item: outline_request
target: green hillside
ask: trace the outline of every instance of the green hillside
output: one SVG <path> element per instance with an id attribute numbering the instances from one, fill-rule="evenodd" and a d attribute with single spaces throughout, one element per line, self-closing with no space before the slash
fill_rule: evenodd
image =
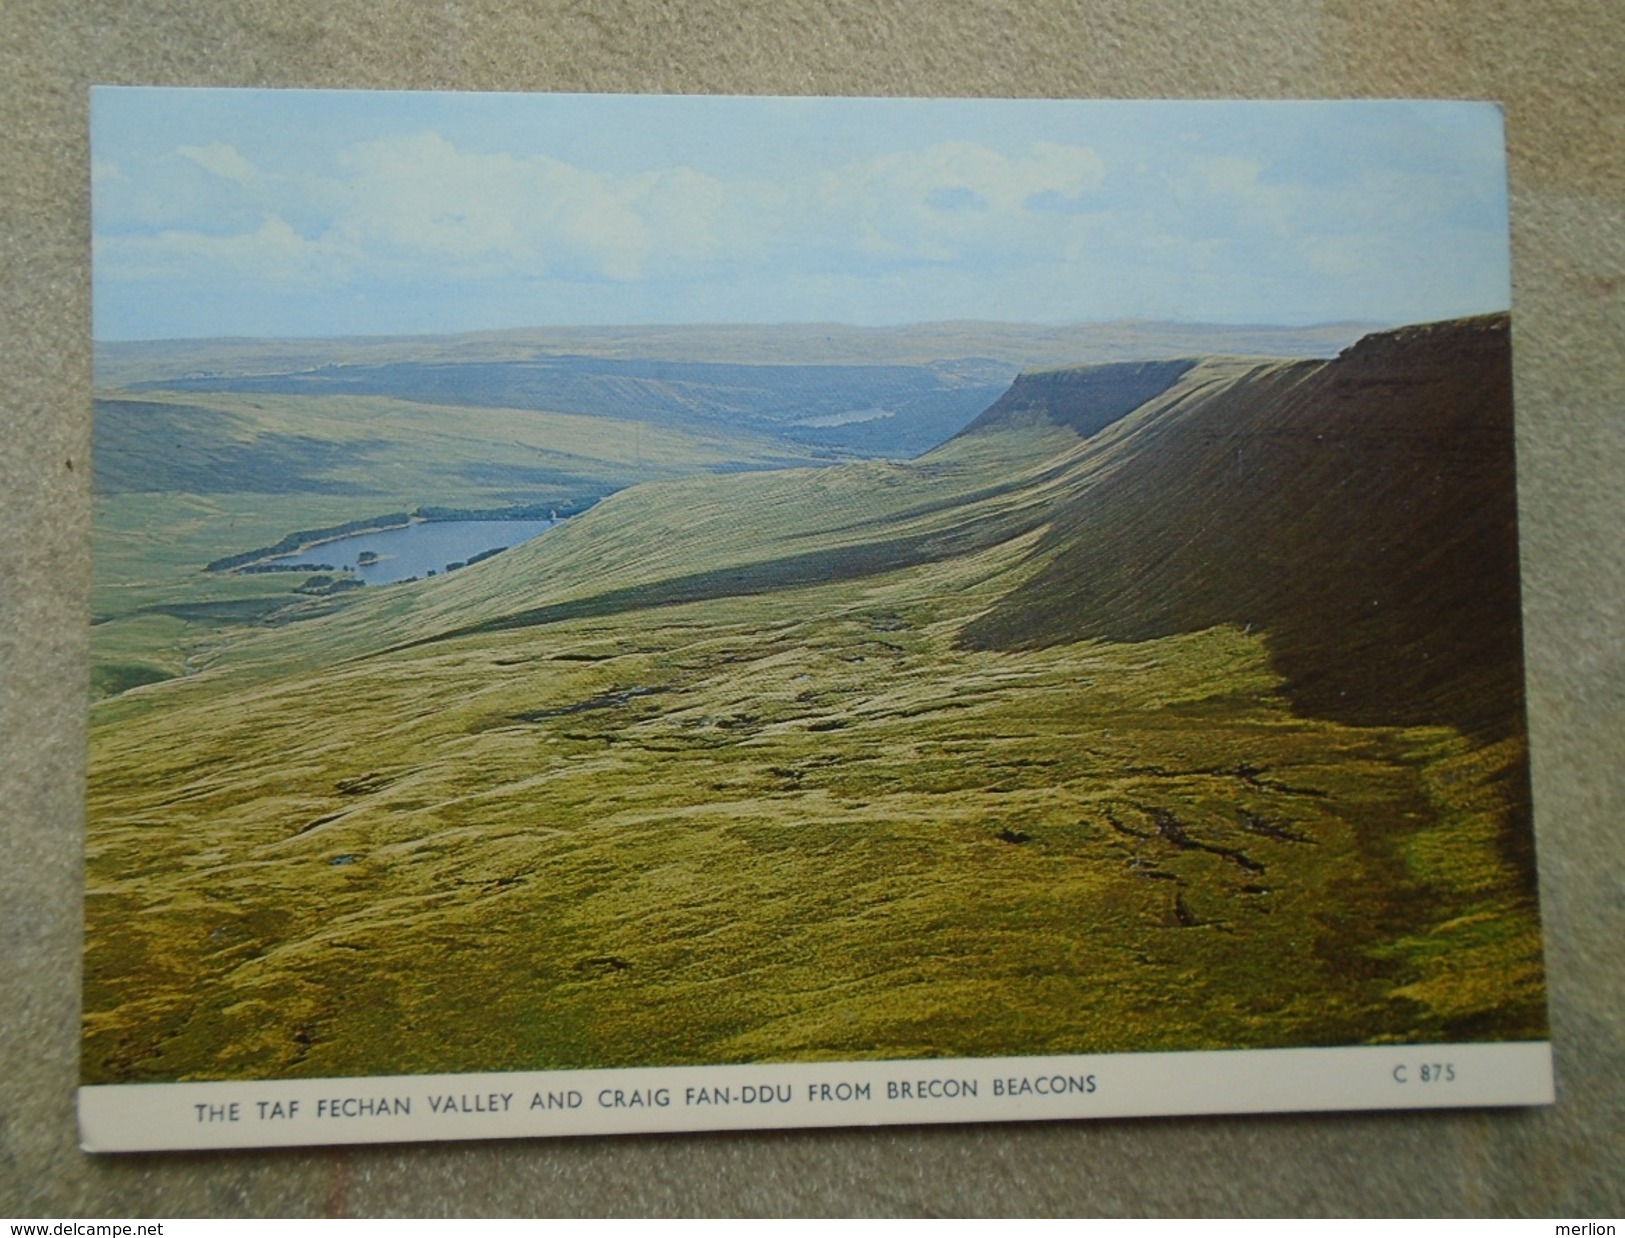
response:
<path id="1" fill-rule="evenodd" d="M 1481 726 L 1484 685 L 1509 672 L 1506 632 L 1461 620 L 1431 696 L 1412 699 L 1408 643 L 1341 639 L 1340 595 L 1306 614 L 1317 585 L 1378 552 L 1429 571 L 1440 542 L 1476 555 L 1478 525 L 1494 522 L 1503 411 L 1490 396 L 1468 408 L 1453 392 L 1498 389 L 1493 326 L 1469 324 L 1379 339 L 1330 364 L 1229 360 L 1027 377 L 969 432 L 916 461 L 673 479 L 622 490 L 548 536 L 446 578 L 372 591 L 295 623 L 229 626 L 188 678 L 131 688 L 92 713 L 84 1075 L 89 1082 L 762 1060 L 1044 1053 L 1541 1037 L 1546 1026 L 1517 702 Z M 1362 422 L 1413 386 L 1419 358 L 1444 375 L 1404 405 L 1407 425 L 1444 424 L 1461 451 L 1435 457 L 1427 521 L 1400 547 L 1387 507 L 1406 491 L 1283 472 L 1277 508 L 1222 480 L 1239 445 L 1288 462 L 1296 441 Z M 1284 655 L 1315 621 L 1333 673 L 1365 668 L 1358 709 L 1319 701 Z M 1378 432 L 1339 449 L 1378 477 L 1403 477 L 1438 438 Z M 1379 630 L 1405 635 L 1448 612 L 1448 581 Z M 1265 557 L 1233 560 L 1295 584 L 1191 566 L 1250 539 Z M 1257 522 L 1291 509 L 1326 539 L 1272 540 Z M 1493 558 L 1461 577 L 1517 590 Z M 1133 613 L 1155 631 L 1109 629 Z"/>
<path id="2" fill-rule="evenodd" d="M 336 608 L 337 602 L 312 603 L 293 594 L 289 577 L 205 573 L 203 566 L 219 558 L 275 544 L 289 533 L 435 506 L 495 510 L 540 503 L 569 514 L 631 484 L 694 473 L 828 462 L 827 453 L 740 430 L 699 431 L 553 412 L 429 404 L 382 397 L 107 392 L 95 402 L 94 679 L 102 693 L 194 669 L 223 643 L 222 626 L 281 615 L 283 621 Z"/>

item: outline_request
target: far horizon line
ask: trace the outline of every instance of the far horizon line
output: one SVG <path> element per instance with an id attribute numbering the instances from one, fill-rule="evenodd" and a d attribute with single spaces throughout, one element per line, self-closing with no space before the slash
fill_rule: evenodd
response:
<path id="1" fill-rule="evenodd" d="M 857 332 L 896 332 L 933 328 L 1014 329 L 1060 331 L 1119 326 L 1149 326 L 1200 329 L 1307 331 L 1354 328 L 1378 330 L 1510 313 L 1509 307 L 1434 318 L 1412 319 L 1326 319 L 1306 323 L 1131 317 L 1052 323 L 1024 320 L 982 319 L 925 319 L 893 324 L 864 324 L 834 321 L 716 321 L 671 323 L 653 322 L 611 323 L 597 322 L 534 324 L 517 326 L 464 328 L 444 331 L 413 331 L 294 335 L 264 334 L 236 334 L 181 336 L 92 337 L 93 345 L 280 343 L 319 343 L 449 338 L 558 332 L 770 330 L 774 329 L 833 330 Z"/>

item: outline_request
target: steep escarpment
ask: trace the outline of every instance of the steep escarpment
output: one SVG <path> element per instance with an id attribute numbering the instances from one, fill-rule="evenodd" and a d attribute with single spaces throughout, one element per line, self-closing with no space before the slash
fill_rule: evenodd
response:
<path id="1" fill-rule="evenodd" d="M 1448 724 L 1491 739 L 1521 733 L 1524 723 L 1508 318 L 1500 314 L 1368 335 L 1331 362 L 1299 362 L 1265 369 L 1188 402 L 1158 422 L 1155 449 L 1137 451 L 1058 512 L 1039 550 L 1047 566 L 963 630 L 962 641 L 972 648 L 1030 648 L 1090 637 L 1133 642 L 1224 624 L 1264 631 L 1296 705 L 1313 714 L 1361 724 Z M 980 419 L 979 433 L 1015 428 L 1022 414 L 1013 415 Z"/>
<path id="2" fill-rule="evenodd" d="M 1198 363 L 1192 359 L 1106 364 L 1037 371 L 1020 374 L 1005 394 L 961 432 L 966 435 L 1006 430 L 1014 426 L 1048 423 L 1073 429 L 1081 438 L 1089 438 L 1167 390 Z"/>

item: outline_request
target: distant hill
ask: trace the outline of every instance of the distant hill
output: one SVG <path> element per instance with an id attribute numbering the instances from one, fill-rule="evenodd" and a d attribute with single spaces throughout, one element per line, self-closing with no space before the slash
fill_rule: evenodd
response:
<path id="1" fill-rule="evenodd" d="M 861 327 L 842 324 L 736 324 L 653 326 L 543 327 L 434 336 L 350 337 L 323 339 L 200 339 L 97 342 L 94 350 L 96 383 L 107 388 L 174 379 L 286 374 L 337 365 L 380 366 L 396 363 L 461 364 L 525 361 L 565 356 L 746 365 L 924 365 L 947 360 L 981 359 L 1015 370 L 1030 367 L 1203 355 L 1329 357 L 1380 324 L 1344 322 L 1303 327 L 1131 321 L 1063 326 L 985 322 L 934 322 L 891 327 Z"/>
<path id="2" fill-rule="evenodd" d="M 1033 647 L 1089 637 L 1137 641 L 1229 623 L 1265 632 L 1295 703 L 1311 713 L 1357 723 L 1451 723 L 1469 732 L 1497 736 L 1522 731 L 1523 691 L 1508 318 L 1493 316 L 1372 334 L 1328 362 L 1260 363 L 1234 381 L 1200 393 L 1172 388 L 1103 435 L 1098 450 L 1119 452 L 1122 462 L 1056 512 L 1037 553 L 1048 561 L 1039 572 L 966 628 L 962 640 L 975 648 Z M 1102 374 L 1086 369 L 1026 375 L 967 434 L 1030 433 L 1035 415 L 1086 434 L 1101 430 Z"/>
<path id="3" fill-rule="evenodd" d="M 827 324 L 712 326 L 540 328 L 447 336 L 295 340 L 190 340 L 99 343 L 95 349 L 96 380 L 103 392 L 385 397 L 444 406 L 521 409 L 641 421 L 689 432 L 766 434 L 801 450 L 821 448 L 847 457 L 911 458 L 944 442 L 989 406 L 1022 368 L 1205 355 L 1330 356 L 1362 333 L 1357 323 L 1299 327 L 1129 322 L 1058 327 L 978 322 L 946 322 L 875 328 Z"/>
<path id="4" fill-rule="evenodd" d="M 781 365 L 605 358 L 569 355 L 505 361 L 400 361 L 377 365 L 326 365 L 287 373 L 174 377 L 131 385 L 130 391 L 384 397 L 445 406 L 517 409 L 644 422 L 688 432 L 720 434 L 758 433 L 802 446 L 822 446 L 864 456 L 914 457 L 952 436 L 1004 389 L 1014 372 L 1010 365 L 987 361 L 910 365 Z"/>

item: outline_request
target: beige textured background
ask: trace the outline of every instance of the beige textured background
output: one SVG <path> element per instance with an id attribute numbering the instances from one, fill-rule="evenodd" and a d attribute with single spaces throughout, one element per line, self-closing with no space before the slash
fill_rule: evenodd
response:
<path id="1" fill-rule="evenodd" d="M 1625 1214 L 1625 591 L 1625 8 L 1615 0 L 1128 0 L 1076 4 L 1055 0 L 780 0 L 764 3 L 583 0 L 0 0 L 0 720 L 0 1215 L 44 1218 L 220 1214 L 961 1213 L 1528 1214 L 1584 1218 Z M 1505 101 L 1511 142 L 1520 471 L 1535 787 L 1561 1103 L 1550 1111 L 1150 1121 L 533 1142 L 248 1154 L 89 1159 L 75 1148 L 74 1116 L 88 578 L 89 361 L 87 87 L 93 83 L 693 92 L 1099 96 L 1467 96 Z"/>

